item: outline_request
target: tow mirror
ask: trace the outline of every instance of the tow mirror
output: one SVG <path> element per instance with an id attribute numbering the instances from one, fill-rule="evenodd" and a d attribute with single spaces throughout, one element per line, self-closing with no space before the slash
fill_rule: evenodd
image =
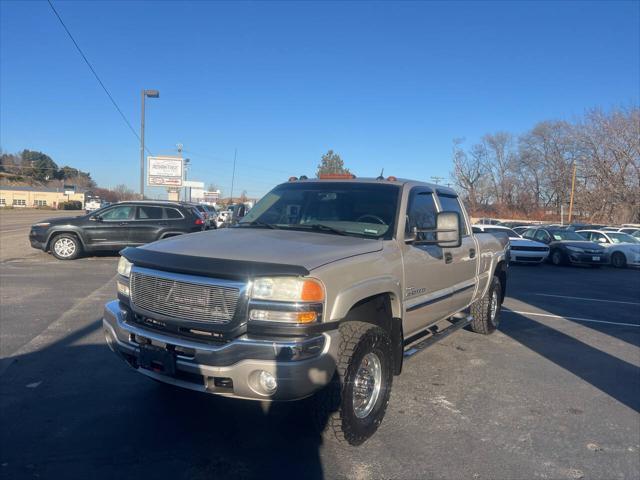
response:
<path id="1" fill-rule="evenodd" d="M 455 248 L 461 246 L 460 220 L 460 216 L 458 212 L 450 211 L 439 212 L 436 217 L 436 228 L 428 229 L 419 229 L 416 227 L 412 227 L 409 233 L 405 233 L 405 242 L 417 245 L 436 245 L 442 248 Z M 431 239 L 425 239 L 426 235 L 419 235 L 422 234 L 433 234 Z"/>
<path id="2" fill-rule="evenodd" d="M 460 221 L 460 216 L 458 212 L 450 211 L 446 211 L 437 213 L 436 222 L 437 227 L 436 231 L 437 245 L 444 248 L 455 248 L 461 246 Z"/>

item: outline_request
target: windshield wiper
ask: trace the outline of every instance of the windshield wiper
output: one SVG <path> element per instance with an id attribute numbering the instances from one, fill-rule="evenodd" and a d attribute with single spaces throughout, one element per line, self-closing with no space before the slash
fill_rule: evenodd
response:
<path id="1" fill-rule="evenodd" d="M 272 229 L 279 229 L 276 225 L 256 220 L 249 222 L 238 223 L 235 227 L 248 226 L 257 226 L 264 227 Z"/>
<path id="2" fill-rule="evenodd" d="M 352 233 L 323 224 L 315 223 L 317 224 L 303 224 L 297 225 L 308 229 L 324 231 L 335 233 L 339 235 L 348 236 Z"/>

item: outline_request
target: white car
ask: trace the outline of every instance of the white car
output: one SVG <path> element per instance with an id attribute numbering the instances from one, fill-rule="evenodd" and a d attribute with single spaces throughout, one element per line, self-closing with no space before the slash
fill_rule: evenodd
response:
<path id="1" fill-rule="evenodd" d="M 495 225 L 487 225 L 477 224 L 473 226 L 473 231 L 477 233 L 503 233 L 509 236 L 510 250 L 510 263 L 525 263 L 538 264 L 543 262 L 549 256 L 549 248 L 546 244 L 539 242 L 523 238 L 511 228 Z"/>
<path id="2" fill-rule="evenodd" d="M 621 268 L 628 266 L 640 266 L 640 240 L 624 232 L 619 232 L 592 230 L 580 230 L 576 232 L 591 241 L 605 246 L 611 257 L 611 263 L 614 267 Z"/>

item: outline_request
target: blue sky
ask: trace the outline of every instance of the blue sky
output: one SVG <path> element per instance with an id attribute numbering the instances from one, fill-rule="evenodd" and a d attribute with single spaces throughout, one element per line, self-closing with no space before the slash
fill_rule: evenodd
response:
<path id="1" fill-rule="evenodd" d="M 182 143 L 193 163 L 192 178 L 215 184 L 229 194 L 234 148 L 238 149 L 235 192 L 243 190 L 256 197 L 291 175 L 313 174 L 322 153 L 331 148 L 341 154 L 347 166 L 359 176 L 376 176 L 384 166 L 386 174 L 422 179 L 450 175 L 452 138 L 465 137 L 470 144 L 485 133 L 503 130 L 520 133 L 543 119 L 573 119 L 590 107 L 638 104 L 640 93 L 640 2 L 281 2 L 228 3 L 216 2 L 54 2 L 56 8 L 134 127 L 140 128 L 140 89 L 159 89 L 161 96 L 147 102 L 147 145 L 154 154 L 175 154 L 175 144 Z M 0 1 L 0 147 L 9 153 L 26 148 L 47 152 L 59 165 L 68 164 L 88 170 L 102 187 L 125 183 L 137 190 L 139 153 L 137 140 L 123 123 L 44 1 L 16 2 Z"/>

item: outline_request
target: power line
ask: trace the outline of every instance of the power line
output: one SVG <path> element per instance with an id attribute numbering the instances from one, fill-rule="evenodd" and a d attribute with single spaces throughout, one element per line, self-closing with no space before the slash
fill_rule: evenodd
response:
<path id="1" fill-rule="evenodd" d="M 125 123 L 140 143 L 141 140 L 139 135 L 128 120 L 107 88 L 106 87 L 80 47 L 68 28 L 62 19 L 50 0 L 47 0 L 48 4 L 78 51 L 83 59 L 108 97 L 122 118 Z M 146 146 L 145 149 L 149 155 L 153 155 Z"/>

